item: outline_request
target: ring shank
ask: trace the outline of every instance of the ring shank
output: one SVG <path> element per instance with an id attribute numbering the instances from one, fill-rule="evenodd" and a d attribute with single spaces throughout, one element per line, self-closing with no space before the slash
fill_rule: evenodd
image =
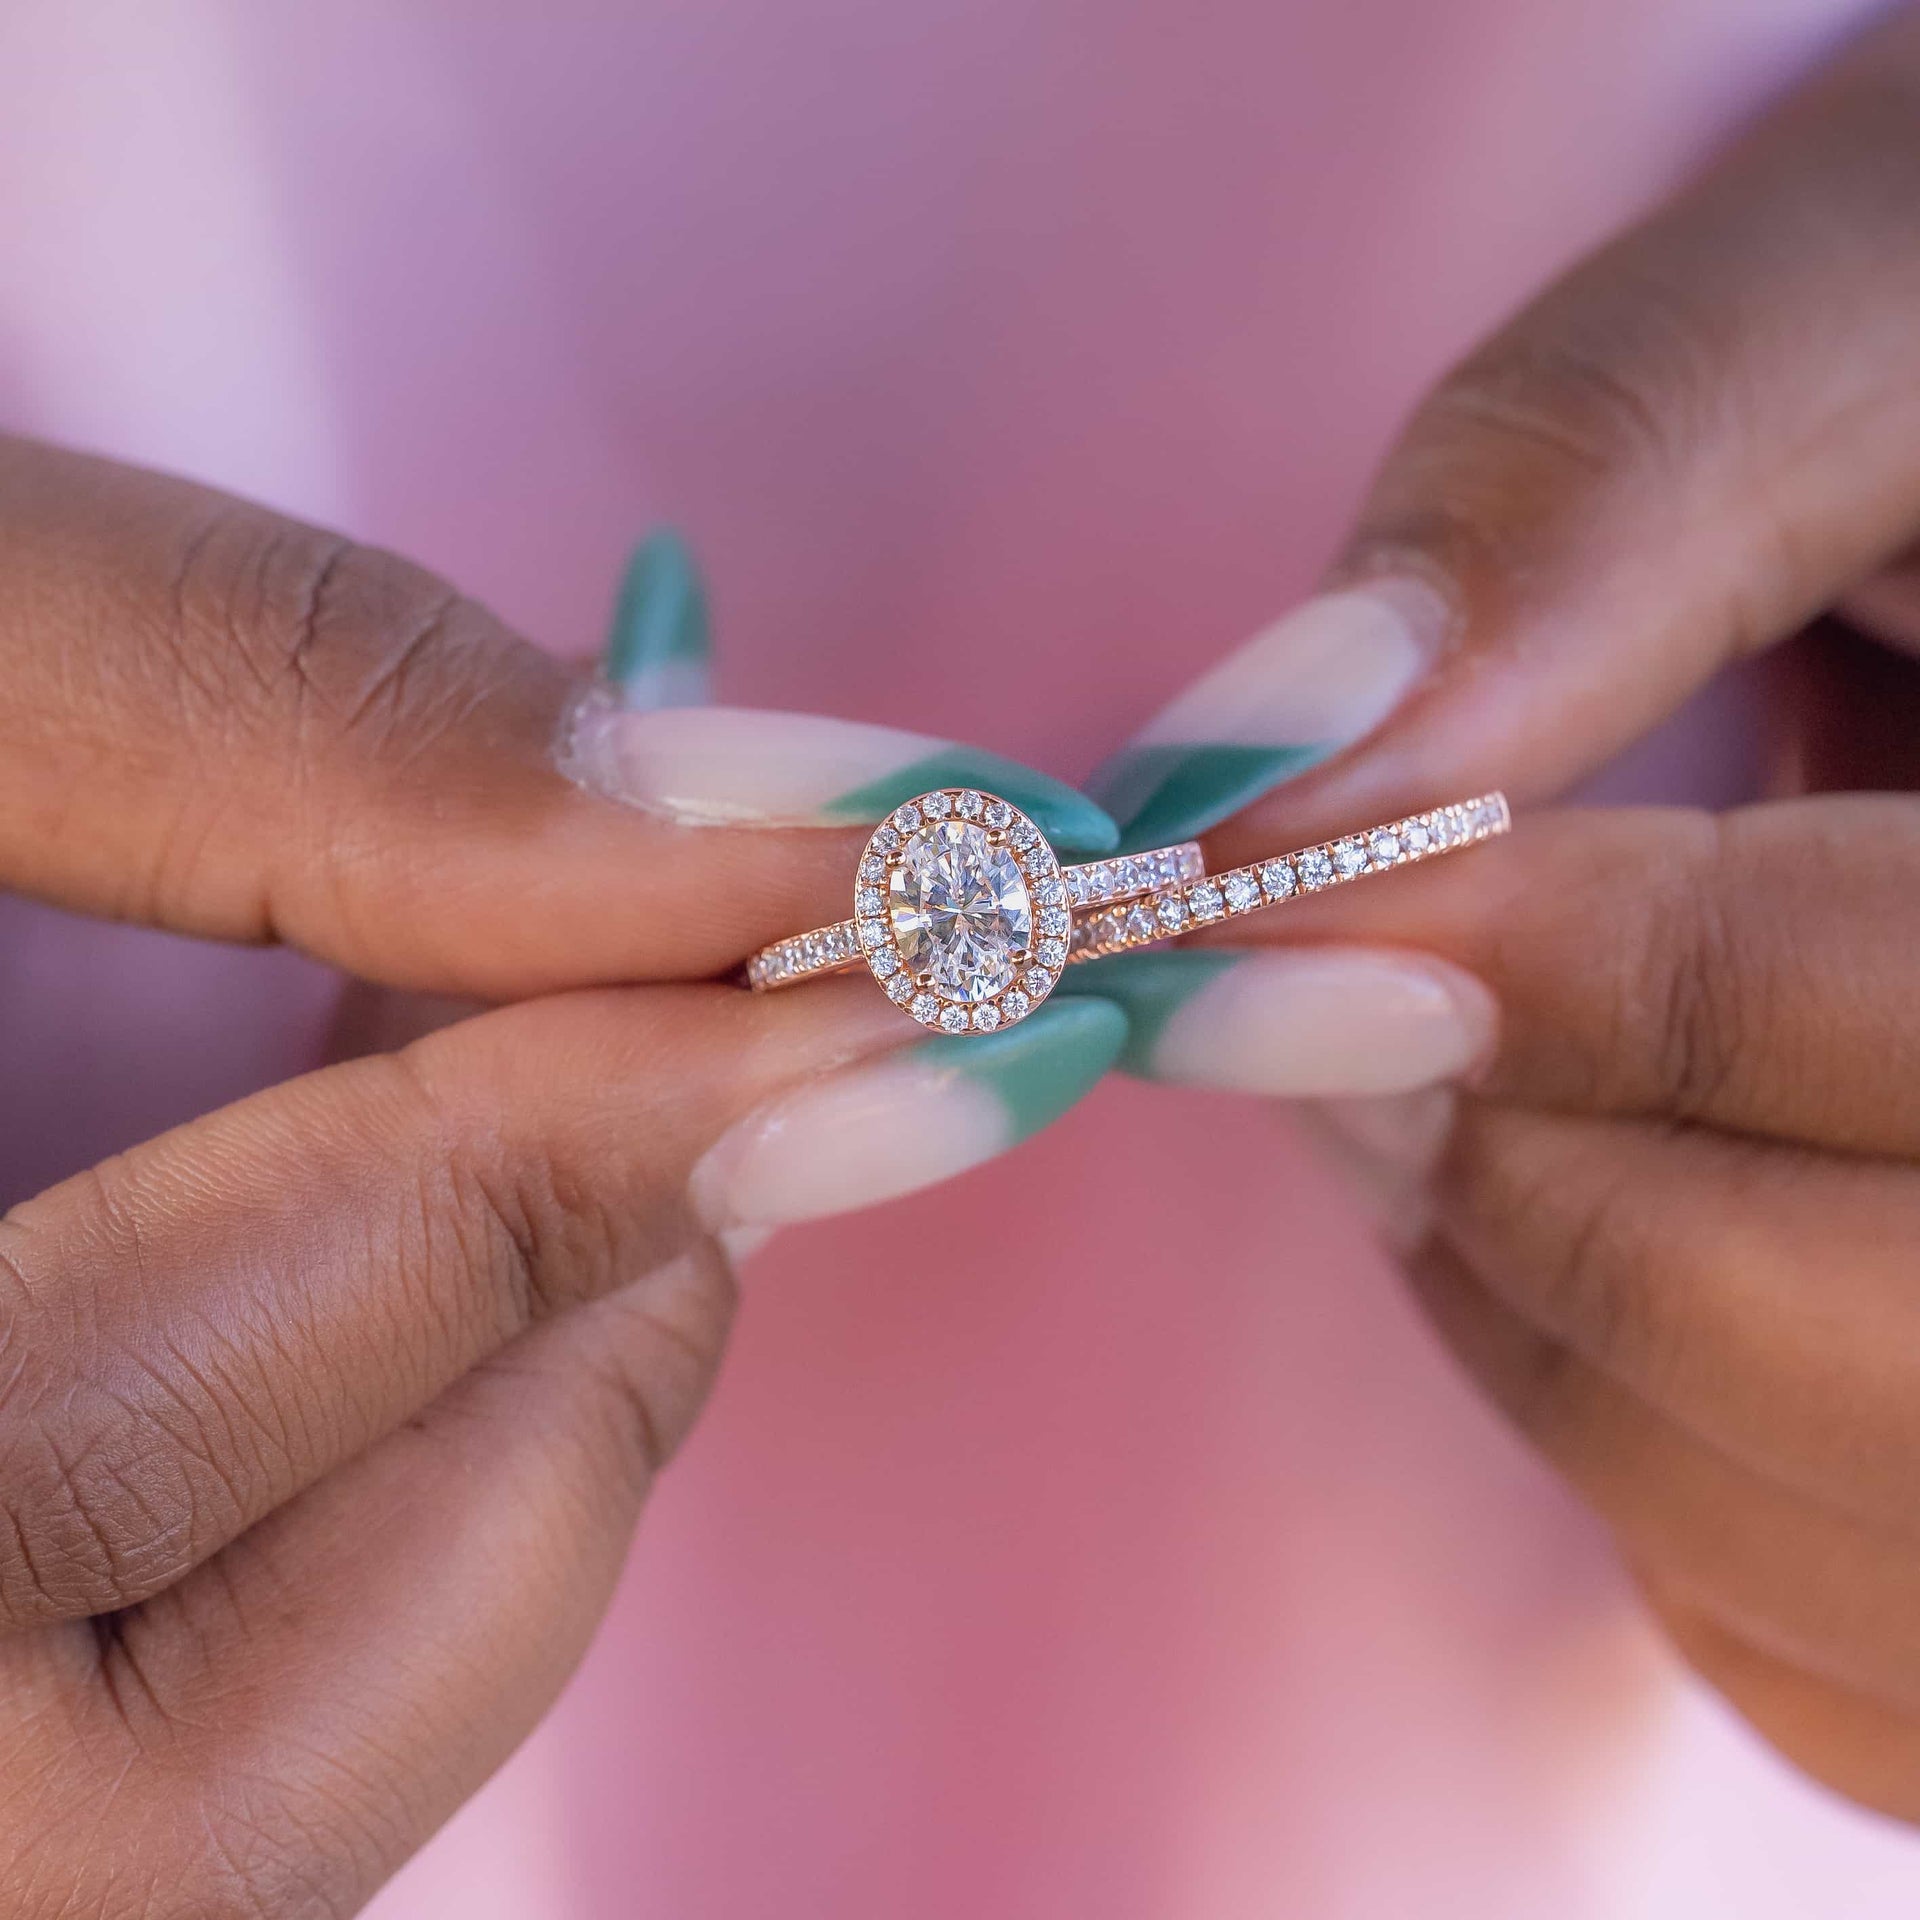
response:
<path id="1" fill-rule="evenodd" d="M 1209 876 L 1197 841 L 1062 869 L 1074 920 L 1067 965 L 1142 948 L 1244 913 L 1468 846 L 1510 831 L 1511 813 L 1504 794 L 1495 792 Z M 855 924 L 851 919 L 773 943 L 747 962 L 748 986 L 768 992 L 849 969 L 863 962 Z"/>
<path id="2" fill-rule="evenodd" d="M 1187 841 L 1176 845 L 1061 869 L 1070 907 L 1076 912 L 1144 897 L 1202 877 L 1205 863 L 1198 841 Z M 774 943 L 752 956 L 747 965 L 748 985 L 756 991 L 771 991 L 851 969 L 862 960 L 855 920 L 849 919 Z"/>

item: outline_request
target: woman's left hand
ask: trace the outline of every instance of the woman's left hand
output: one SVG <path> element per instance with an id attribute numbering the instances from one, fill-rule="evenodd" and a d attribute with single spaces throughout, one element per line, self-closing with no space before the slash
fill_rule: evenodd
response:
<path id="1" fill-rule="evenodd" d="M 1208 827 L 1216 870 L 1499 785 L 1522 804 L 1513 838 L 1254 915 L 1196 951 L 1102 962 L 1080 984 L 1128 1007 L 1137 1069 L 1163 1078 L 1317 1097 L 1402 1094 L 1397 1102 L 1328 1109 L 1390 1207 L 1425 1302 L 1474 1375 L 1599 1508 L 1683 1652 L 1790 1757 L 1859 1801 L 1920 1821 L 1920 664 L 1920 223 L 1920 9 L 1904 9 L 1657 217 L 1575 269 L 1439 386 L 1386 463 L 1330 595 L 1276 627 L 1177 701 L 1112 772 L 1105 794 L 1146 839 Z M 1720 815 L 1682 809 L 1552 814 L 1534 808 L 1646 730 L 1726 661 L 1799 635 L 1779 666 L 1785 800 Z"/>

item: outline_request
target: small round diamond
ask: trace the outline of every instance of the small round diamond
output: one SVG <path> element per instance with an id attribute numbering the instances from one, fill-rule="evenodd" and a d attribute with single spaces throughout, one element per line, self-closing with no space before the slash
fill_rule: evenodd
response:
<path id="1" fill-rule="evenodd" d="M 1158 923 L 1154 913 L 1145 903 L 1135 905 L 1126 913 L 1123 924 L 1125 937 L 1134 941 L 1147 941 L 1155 937 L 1158 931 Z"/>
<path id="2" fill-rule="evenodd" d="M 957 1005 L 949 1005 L 942 1010 L 938 1017 L 938 1024 L 943 1031 L 952 1034 L 966 1031 L 969 1024 L 969 1014 L 965 1008 Z"/>
<path id="3" fill-rule="evenodd" d="M 883 825 L 873 834 L 872 845 L 882 853 L 891 853 L 901 845 L 901 835 L 892 825 Z"/>
<path id="4" fill-rule="evenodd" d="M 869 965 L 876 976 L 884 980 L 900 971 L 901 963 L 898 953 L 891 945 L 876 948 L 870 956 Z"/>
<path id="5" fill-rule="evenodd" d="M 1372 834 L 1368 843 L 1368 851 L 1373 864 L 1378 867 L 1392 866 L 1401 856 L 1401 843 L 1398 835 L 1389 828 L 1381 828 Z"/>
<path id="6" fill-rule="evenodd" d="M 1057 967 L 1064 963 L 1067 953 L 1067 942 L 1060 938 L 1047 938 L 1040 940 L 1035 950 L 1037 959 L 1044 965 L 1050 967 Z"/>
<path id="7" fill-rule="evenodd" d="M 1057 871 L 1057 861 L 1043 842 L 1024 850 L 1020 856 L 1022 866 L 1031 874 L 1037 876 L 1050 874 Z"/>
<path id="8" fill-rule="evenodd" d="M 1316 890 L 1331 884 L 1334 876 L 1332 865 L 1324 849 L 1313 848 L 1297 856 L 1296 866 L 1301 884 L 1310 890 Z"/>
<path id="9" fill-rule="evenodd" d="M 1291 864 L 1283 858 L 1266 861 L 1260 868 L 1260 881 L 1268 897 L 1274 900 L 1282 900 L 1292 896 L 1296 887 L 1296 878 Z"/>
<path id="10" fill-rule="evenodd" d="M 1400 836 L 1407 854 L 1414 856 L 1424 855 L 1429 850 L 1432 843 L 1429 829 L 1423 822 L 1415 821 L 1408 824 Z"/>
<path id="11" fill-rule="evenodd" d="M 1071 929 L 1071 916 L 1067 909 L 1055 906 L 1043 909 L 1038 916 L 1039 931 L 1044 935 L 1066 935 Z"/>
<path id="12" fill-rule="evenodd" d="M 1103 899 L 1116 890 L 1116 874 L 1114 868 L 1105 863 L 1096 863 L 1085 871 L 1085 880 L 1091 898 Z"/>
<path id="13" fill-rule="evenodd" d="M 1015 986 L 1001 996 L 1000 1004 L 1005 1020 L 1011 1022 L 1021 1018 L 1030 1010 L 1031 1002 L 1027 994 Z"/>
<path id="14" fill-rule="evenodd" d="M 913 832 L 921 823 L 920 811 L 916 805 L 910 802 L 895 809 L 891 816 L 891 825 L 902 834 Z"/>
<path id="15" fill-rule="evenodd" d="M 1346 838 L 1336 843 L 1333 848 L 1332 856 L 1334 868 L 1342 878 L 1352 878 L 1365 871 L 1368 864 L 1367 852 L 1363 842 L 1356 838 Z"/>
<path id="16" fill-rule="evenodd" d="M 987 828 L 998 830 L 1006 828 L 1013 819 L 1013 809 L 1004 801 L 994 800 L 986 805 L 982 817 Z"/>
<path id="17" fill-rule="evenodd" d="M 982 1032 L 992 1032 L 1000 1026 L 1002 1017 L 999 1008 L 990 1003 L 979 1006 L 975 1009 L 972 1016 L 972 1023 L 974 1030 Z"/>
<path id="18" fill-rule="evenodd" d="M 966 791 L 961 794 L 956 804 L 956 810 L 962 818 L 970 821 L 980 819 L 985 803 L 982 795 L 974 791 Z"/>
<path id="19" fill-rule="evenodd" d="M 914 995 L 908 1010 L 914 1018 L 925 1024 L 933 1024 L 939 1017 L 942 1010 L 940 1002 L 932 995 L 924 992 Z"/>
<path id="20" fill-rule="evenodd" d="M 944 793 L 935 793 L 927 796 L 919 802 L 921 813 L 928 819 L 937 819 L 946 817 L 952 810 L 952 802 L 949 796 Z"/>
<path id="21" fill-rule="evenodd" d="M 886 863 L 880 856 L 870 854 L 862 858 L 858 871 L 860 880 L 870 882 L 884 879 L 886 871 Z"/>
<path id="22" fill-rule="evenodd" d="M 1222 891 L 1228 909 L 1233 912 L 1245 912 L 1261 903 L 1261 888 L 1253 874 L 1243 870 L 1230 873 L 1222 883 Z"/>
<path id="23" fill-rule="evenodd" d="M 1196 919 L 1207 920 L 1219 917 L 1223 909 L 1222 897 L 1218 888 L 1211 883 L 1203 882 L 1190 888 L 1186 898 L 1189 910 Z"/>
<path id="24" fill-rule="evenodd" d="M 1157 901 L 1156 912 L 1161 925 L 1168 930 L 1177 930 L 1184 924 L 1186 917 L 1186 905 L 1178 896 L 1167 896 Z"/>
<path id="25" fill-rule="evenodd" d="M 897 1004 L 904 1004 L 915 996 L 916 988 L 911 976 L 903 971 L 895 971 L 885 983 L 885 990 L 889 998 Z"/>
<path id="26" fill-rule="evenodd" d="M 889 932 L 885 922 L 878 920 L 862 921 L 859 927 L 859 937 L 862 945 L 870 949 L 877 948 L 889 944 Z"/>
<path id="27" fill-rule="evenodd" d="M 855 901 L 856 914 L 864 916 L 873 916 L 881 914 L 884 910 L 884 897 L 878 889 L 864 887 L 857 890 Z"/>
<path id="28" fill-rule="evenodd" d="M 1057 907 L 1066 905 L 1069 897 L 1067 886 L 1058 879 L 1040 882 L 1032 891 L 1037 902 L 1044 907 Z"/>
<path id="29" fill-rule="evenodd" d="M 1022 977 L 1022 983 L 1026 989 L 1036 1000 L 1044 997 L 1051 989 L 1054 984 L 1054 975 L 1043 967 L 1031 967 Z"/>
<path id="30" fill-rule="evenodd" d="M 1010 831 L 1009 838 L 1015 847 L 1023 849 L 1035 846 L 1040 838 L 1039 831 L 1030 820 L 1021 819 Z"/>

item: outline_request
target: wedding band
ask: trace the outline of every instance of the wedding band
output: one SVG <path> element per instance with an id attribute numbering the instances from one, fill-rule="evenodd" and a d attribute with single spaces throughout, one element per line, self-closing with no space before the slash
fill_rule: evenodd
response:
<path id="1" fill-rule="evenodd" d="M 1054 990 L 1063 966 L 1147 946 L 1252 911 L 1471 845 L 1507 832 L 1512 821 L 1505 796 L 1496 792 L 1208 876 L 1196 841 L 1064 868 L 1040 829 L 1019 809 L 996 795 L 972 789 L 943 789 L 920 795 L 896 808 L 869 840 L 856 868 L 853 918 L 766 946 L 748 961 L 747 982 L 756 992 L 779 989 L 865 964 L 889 999 L 922 1024 L 948 1034 L 995 1032 L 1026 1017 Z"/>

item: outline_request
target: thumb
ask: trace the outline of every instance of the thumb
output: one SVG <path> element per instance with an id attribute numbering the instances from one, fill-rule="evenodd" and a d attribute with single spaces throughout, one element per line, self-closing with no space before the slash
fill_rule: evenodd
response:
<path id="1" fill-rule="evenodd" d="M 1169 704 L 1091 784 L 1133 847 L 1186 837 L 1261 801 L 1246 823 L 1249 846 L 1308 837 L 1498 784 L 1519 800 L 1552 794 L 1596 767 L 1676 706 L 1728 659 L 1786 634 L 1907 542 L 1920 513 L 1920 184 L 1920 18 L 1909 9 L 1811 84 L 1665 210 L 1575 269 L 1442 381 L 1391 451 L 1325 592 L 1233 654 Z"/>

